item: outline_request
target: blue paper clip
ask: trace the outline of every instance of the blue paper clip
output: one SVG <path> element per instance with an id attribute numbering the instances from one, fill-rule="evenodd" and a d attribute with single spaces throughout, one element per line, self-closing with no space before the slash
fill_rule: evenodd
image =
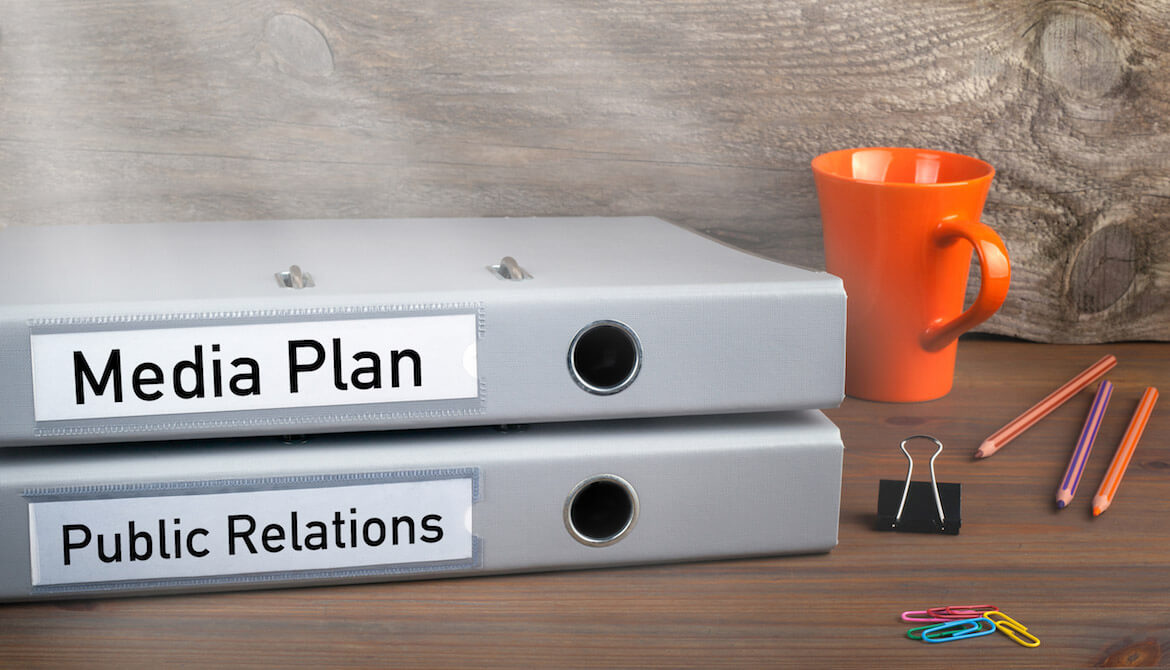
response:
<path id="1" fill-rule="evenodd" d="M 984 617 L 958 620 L 951 621 L 934 626 L 922 631 L 921 638 L 924 642 L 933 643 L 939 643 L 988 635 L 996 631 L 996 623 Z"/>

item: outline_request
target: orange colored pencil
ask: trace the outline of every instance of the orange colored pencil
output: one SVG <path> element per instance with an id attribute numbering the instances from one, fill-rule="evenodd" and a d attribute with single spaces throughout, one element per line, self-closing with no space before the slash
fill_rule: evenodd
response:
<path id="1" fill-rule="evenodd" d="M 1145 390 L 1097 493 L 1092 502 L 1094 516 L 1098 516 L 1110 506 L 1150 417 L 1159 394 L 1157 388 L 1149 387 Z"/>
<path id="2" fill-rule="evenodd" d="M 985 458 L 990 456 L 1102 376 L 1117 364 L 1117 359 L 1112 355 L 1107 355 L 1077 375 L 1032 407 L 984 440 L 975 453 L 975 458 Z"/>

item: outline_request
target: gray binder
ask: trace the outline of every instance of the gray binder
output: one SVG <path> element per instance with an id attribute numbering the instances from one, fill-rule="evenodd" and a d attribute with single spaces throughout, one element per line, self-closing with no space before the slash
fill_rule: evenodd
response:
<path id="1" fill-rule="evenodd" d="M 827 551 L 836 545 L 843 448 L 836 427 L 818 411 L 534 425 L 515 431 L 475 428 L 324 435 L 293 445 L 266 438 L 117 445 L 0 449 L 0 578 L 0 600 L 63 598 L 398 580 Z"/>
<path id="2" fill-rule="evenodd" d="M 0 236 L 0 446 L 307 433 L 806 409 L 836 406 L 843 396 L 845 294 L 838 278 L 751 256 L 659 220 L 645 217 L 368 221 L 275 221 L 187 224 L 8 227 Z"/>

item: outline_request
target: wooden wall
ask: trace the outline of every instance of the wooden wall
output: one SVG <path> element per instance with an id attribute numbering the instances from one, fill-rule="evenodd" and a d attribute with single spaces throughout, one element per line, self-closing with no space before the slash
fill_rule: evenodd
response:
<path id="1" fill-rule="evenodd" d="M 858 145 L 921 145 L 978 155 L 999 169 L 985 218 L 1005 239 L 1015 265 L 1009 302 L 983 330 L 1045 341 L 1170 340 L 1170 3 L 1153 0 L 966 1 L 944 0 L 223 0 L 6 0 L 0 4 L 0 222 L 16 225 L 270 218 L 654 214 L 781 260 L 822 267 L 819 222 L 808 161 L 822 151 Z"/>

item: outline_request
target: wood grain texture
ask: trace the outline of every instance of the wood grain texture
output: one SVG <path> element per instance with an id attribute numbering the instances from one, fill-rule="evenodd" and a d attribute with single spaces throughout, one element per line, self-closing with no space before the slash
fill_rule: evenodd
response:
<path id="1" fill-rule="evenodd" d="M 927 403 L 885 404 L 850 399 L 829 414 L 842 430 L 845 452 L 839 545 L 829 554 L 620 569 L 228 594 L 8 605 L 0 607 L 0 667 L 159 667 L 184 663 L 212 667 L 722 667 L 869 668 L 1166 666 L 1170 653 L 1170 455 L 1170 409 L 1157 406 L 1111 509 L 1093 519 L 1087 494 L 1058 511 L 1052 499 L 1093 394 L 1087 389 L 991 458 L 975 461 L 971 455 L 982 439 L 1105 352 L 1120 359 L 1109 377 L 1116 387 L 1082 486 L 1095 491 L 1144 387 L 1170 378 L 1170 345 L 1055 346 L 985 339 L 962 340 L 955 389 L 944 399 Z M 872 531 L 879 479 L 903 479 L 906 465 L 897 443 L 919 432 L 934 435 L 946 445 L 936 464 L 939 481 L 962 483 L 962 531 L 957 537 Z M 899 612 L 938 605 L 993 603 L 1029 627 L 1043 644 L 1027 650 L 1000 636 L 932 646 L 905 639 Z"/>
<path id="2" fill-rule="evenodd" d="M 919 145 L 975 154 L 998 168 L 985 219 L 1004 236 L 1016 268 L 1008 302 L 983 330 L 1046 341 L 1080 342 L 1170 338 L 1170 7 L 1156 0 L 1088 1 L 688 0 L 417 2 L 293 0 L 44 0 L 0 3 L 0 224 L 293 218 L 654 214 L 783 261 L 823 266 L 817 205 L 807 162 L 822 151 L 858 145 Z"/>

